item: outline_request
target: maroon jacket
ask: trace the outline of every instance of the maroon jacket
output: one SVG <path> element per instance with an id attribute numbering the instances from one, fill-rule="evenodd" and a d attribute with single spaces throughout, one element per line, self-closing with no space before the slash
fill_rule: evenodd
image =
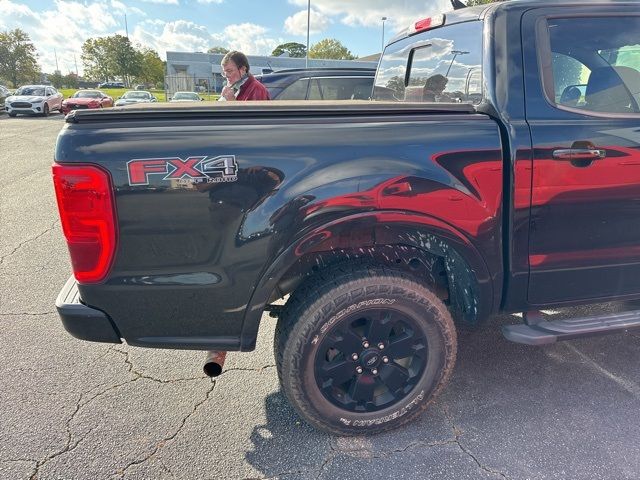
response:
<path id="1" fill-rule="evenodd" d="M 256 79 L 253 75 L 249 75 L 248 80 L 240 87 L 240 91 L 235 100 L 241 101 L 252 100 L 270 100 L 270 96 L 268 91 L 264 85 Z"/>

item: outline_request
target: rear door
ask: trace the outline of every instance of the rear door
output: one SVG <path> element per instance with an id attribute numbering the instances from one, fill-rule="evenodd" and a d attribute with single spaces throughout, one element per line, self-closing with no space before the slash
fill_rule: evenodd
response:
<path id="1" fill-rule="evenodd" d="M 640 14 L 637 7 L 609 4 L 605 6 L 579 6 L 536 9 L 524 15 L 522 29 L 525 70 L 526 109 L 534 149 L 529 251 L 530 277 L 528 297 L 531 304 L 556 304 L 571 301 L 590 301 L 640 293 Z"/>

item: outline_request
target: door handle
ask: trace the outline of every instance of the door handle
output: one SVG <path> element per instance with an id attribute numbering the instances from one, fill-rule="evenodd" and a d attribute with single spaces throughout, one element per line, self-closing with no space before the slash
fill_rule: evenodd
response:
<path id="1" fill-rule="evenodd" d="M 606 150 L 589 148 L 571 148 L 569 149 L 557 149 L 552 152 L 554 159 L 567 161 L 584 160 L 594 160 L 606 158 Z"/>

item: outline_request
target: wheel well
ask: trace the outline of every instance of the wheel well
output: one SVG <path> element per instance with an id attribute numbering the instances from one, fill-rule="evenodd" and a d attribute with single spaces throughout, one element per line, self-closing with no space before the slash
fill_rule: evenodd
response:
<path id="1" fill-rule="evenodd" d="M 477 322 L 477 289 L 473 287 L 475 278 L 462 258 L 453 249 L 442 250 L 436 254 L 410 245 L 379 245 L 354 249 L 344 249 L 310 253 L 299 258 L 297 262 L 287 270 L 281 278 L 271 296 L 270 303 L 296 290 L 300 284 L 322 271 L 345 262 L 381 265 L 403 271 L 432 288 L 434 292 L 449 308 L 456 319 L 473 324 Z"/>

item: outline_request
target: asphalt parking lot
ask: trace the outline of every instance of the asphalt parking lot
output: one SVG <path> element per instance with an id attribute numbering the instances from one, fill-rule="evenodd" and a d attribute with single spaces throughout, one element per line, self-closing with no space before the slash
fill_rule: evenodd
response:
<path id="1" fill-rule="evenodd" d="M 460 333 L 458 362 L 450 385 L 420 420 L 402 429 L 375 437 L 339 438 L 317 433 L 298 418 L 280 392 L 271 348 L 274 320 L 265 316 L 256 352 L 229 354 L 223 374 L 214 381 L 202 375 L 203 352 L 152 350 L 119 345 L 91 344 L 74 339 L 65 332 L 55 312 L 54 299 L 71 272 L 58 218 L 50 175 L 56 135 L 64 123 L 59 113 L 46 118 L 12 118 L 0 113 L 0 217 L 2 228 L 0 259 L 0 479 L 193 479 L 262 478 L 529 479 L 639 479 L 640 471 L 640 333 L 595 338 L 537 348 L 510 343 L 500 335 L 499 325 L 516 322 L 512 316 L 493 317 L 484 331 Z M 620 305 L 602 305 L 591 310 L 616 309 Z"/>

